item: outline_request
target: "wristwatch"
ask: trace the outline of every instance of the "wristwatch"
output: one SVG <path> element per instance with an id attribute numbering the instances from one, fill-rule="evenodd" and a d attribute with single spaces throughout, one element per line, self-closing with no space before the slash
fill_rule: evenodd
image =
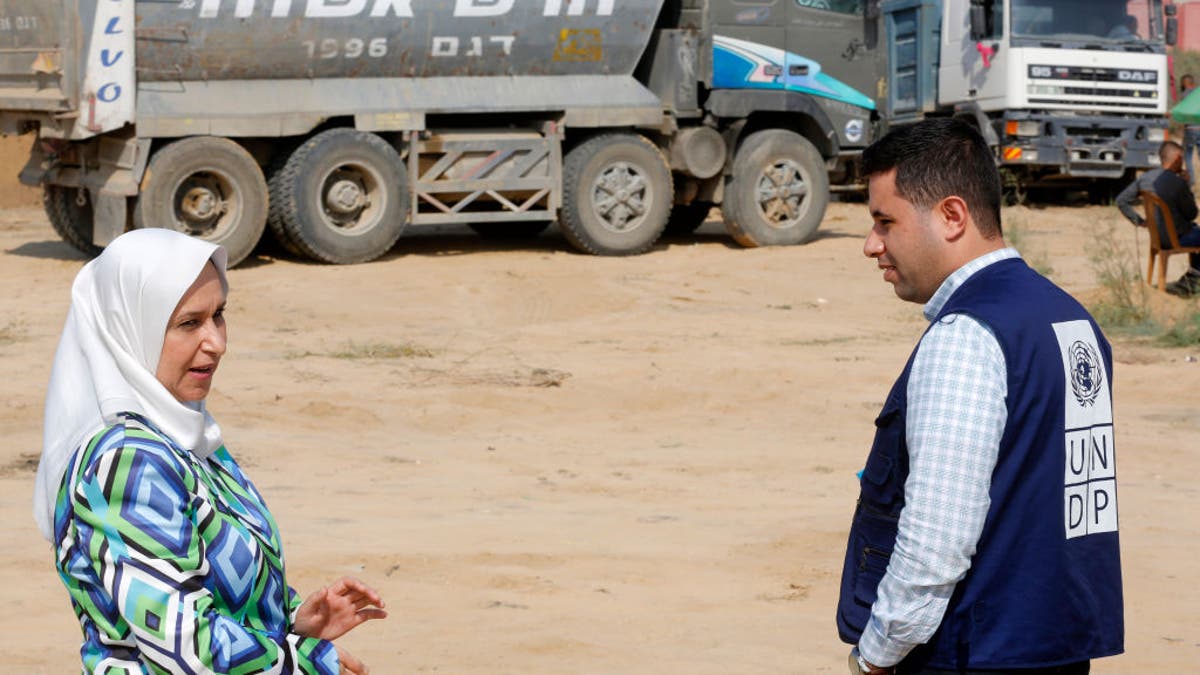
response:
<path id="1" fill-rule="evenodd" d="M 893 667 L 885 667 L 872 666 L 862 658 L 857 647 L 853 647 L 850 653 L 848 661 L 851 675 L 891 675 L 895 672 Z"/>

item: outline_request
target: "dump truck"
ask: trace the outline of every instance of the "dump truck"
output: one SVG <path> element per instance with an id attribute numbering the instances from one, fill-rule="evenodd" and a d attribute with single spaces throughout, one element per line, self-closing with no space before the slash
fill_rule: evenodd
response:
<path id="1" fill-rule="evenodd" d="M 91 254 L 131 227 L 169 227 L 225 245 L 233 264 L 249 256 L 266 232 L 293 254 L 332 264 L 368 261 L 390 250 L 406 228 L 462 222 L 488 236 L 528 236 L 556 221 L 569 244 L 592 255 L 637 254 L 653 246 L 669 223 L 682 232 L 697 227 L 716 205 L 731 236 L 745 246 L 796 244 L 813 238 L 829 201 L 830 183 L 852 178 L 854 158 L 881 129 L 877 104 L 884 75 L 876 0 L 283 0 L 0 0 L 0 134 L 37 134 L 20 180 L 42 188 L 48 219 L 62 239 Z"/>
<path id="2" fill-rule="evenodd" d="M 1174 6 L 1155 0 L 889 0 L 881 5 L 886 26 L 888 95 L 880 100 L 881 115 L 890 126 L 901 125 L 931 116 L 957 116 L 977 126 L 994 149 L 1011 195 L 1020 200 L 1029 189 L 1084 189 L 1097 201 L 1104 201 L 1132 179 L 1136 171 L 1158 166 L 1157 149 L 1166 136 L 1169 93 L 1166 46 L 1175 40 Z"/>

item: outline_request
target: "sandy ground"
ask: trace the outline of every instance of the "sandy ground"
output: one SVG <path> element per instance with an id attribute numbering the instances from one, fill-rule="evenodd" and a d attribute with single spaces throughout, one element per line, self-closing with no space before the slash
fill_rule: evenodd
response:
<path id="1" fill-rule="evenodd" d="M 383 261 L 337 268 L 260 257 L 231 273 L 230 345 L 210 402 L 231 447 L 266 497 L 283 529 L 291 583 L 303 591 L 340 574 L 355 574 L 383 591 L 393 617 L 363 627 L 343 640 L 378 673 L 686 673 L 695 674 L 844 673 L 846 648 L 837 640 L 833 615 L 844 540 L 876 412 L 924 325 L 917 307 L 900 302 L 860 251 L 868 220 L 862 204 L 834 204 L 817 240 L 803 247 L 751 250 L 734 247 L 716 222 L 640 257 L 609 259 L 576 255 L 554 231 L 522 246 L 490 245 L 460 230 L 408 235 Z M 1096 663 L 1097 673 L 1181 672 L 1200 658 L 1197 489 L 1199 420 L 1193 394 L 1200 379 L 1200 349 L 1166 349 L 1123 338 L 1116 342 L 1120 510 L 1127 600 L 1128 654 Z M 0 557 L 0 646 L 6 673 L 67 673 L 78 669 L 79 628 L 30 516 L 33 470 L 40 445 L 42 397 L 72 278 L 84 260 L 56 238 L 39 210 L 23 207 L 0 212 L 0 435 L 0 528 L 7 533 Z M 1098 283 L 1083 250 L 1115 213 L 1111 208 L 1057 208 L 1009 211 L 1026 253 L 1072 293 L 1091 295 Z M 1133 228 L 1117 224 L 1118 241 L 1133 246 Z"/>
<path id="2" fill-rule="evenodd" d="M 30 156 L 30 147 L 34 140 L 33 133 L 20 136 L 0 136 L 0 209 L 41 205 L 40 190 L 21 185 L 16 178 Z"/>

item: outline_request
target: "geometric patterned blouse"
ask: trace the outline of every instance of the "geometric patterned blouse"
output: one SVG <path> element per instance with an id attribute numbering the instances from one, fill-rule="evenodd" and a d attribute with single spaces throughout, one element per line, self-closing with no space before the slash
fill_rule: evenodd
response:
<path id="1" fill-rule="evenodd" d="M 206 461 L 178 447 L 139 415 L 125 414 L 114 425 L 96 435 L 73 459 L 57 498 L 55 518 L 56 565 L 83 631 L 81 654 L 84 673 L 119 674 L 164 673 L 302 673 L 313 675 L 339 675 L 340 665 L 333 643 L 292 633 L 290 627 L 301 598 L 286 583 L 278 528 L 259 494 L 223 446 Z"/>

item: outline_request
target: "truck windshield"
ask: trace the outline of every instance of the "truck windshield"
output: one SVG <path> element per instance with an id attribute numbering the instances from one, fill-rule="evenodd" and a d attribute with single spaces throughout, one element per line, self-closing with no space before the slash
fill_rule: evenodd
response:
<path id="1" fill-rule="evenodd" d="M 1161 0 L 1011 0 L 1011 33 L 1013 37 L 1039 38 L 1060 41 L 1081 41 L 1097 43 L 1121 44 L 1162 42 Z"/>

